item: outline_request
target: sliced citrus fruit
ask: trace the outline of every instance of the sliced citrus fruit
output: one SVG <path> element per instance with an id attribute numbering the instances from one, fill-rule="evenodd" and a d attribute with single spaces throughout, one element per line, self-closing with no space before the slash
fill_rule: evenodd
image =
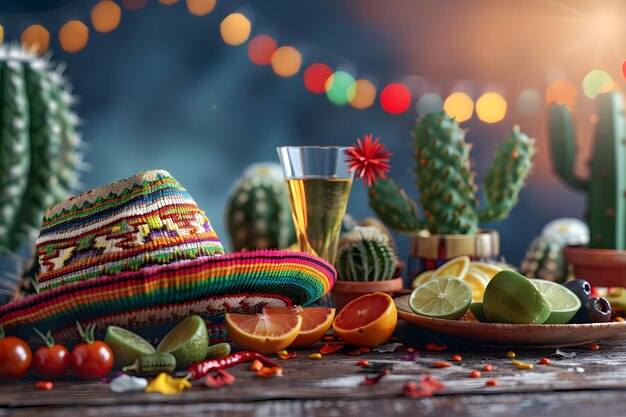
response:
<path id="1" fill-rule="evenodd" d="M 302 318 L 295 312 L 292 314 L 265 312 L 253 315 L 230 313 L 225 314 L 225 319 L 229 335 L 238 346 L 244 349 L 253 351 L 264 354 L 275 353 L 287 348 L 297 337 L 302 325 Z"/>
<path id="2" fill-rule="evenodd" d="M 463 278 L 468 271 L 471 262 L 469 256 L 460 256 L 450 260 L 442 265 L 436 269 L 431 278 L 450 277 Z"/>
<path id="3" fill-rule="evenodd" d="M 200 316 L 192 315 L 176 325 L 161 341 L 157 347 L 157 352 L 164 352 L 172 354 L 176 358 L 177 364 L 177 369 L 186 369 L 188 366 L 205 358 L 208 348 L 209 341 L 208 332 L 205 322 Z"/>
<path id="4" fill-rule="evenodd" d="M 415 288 L 425 282 L 429 280 L 433 275 L 435 271 L 433 270 L 429 270 L 423 272 L 416 276 L 414 280 L 412 282 L 411 288 Z"/>
<path id="5" fill-rule="evenodd" d="M 463 316 L 469 307 L 472 301 L 472 289 L 466 282 L 455 277 L 441 277 L 429 281 L 414 289 L 409 298 L 409 307 L 417 314 L 429 317 L 457 320 Z"/>
<path id="6" fill-rule="evenodd" d="M 297 306 L 292 309 L 285 307 L 268 307 L 263 310 L 264 313 L 276 314 L 287 313 L 294 311 L 302 318 L 302 324 L 298 335 L 289 347 L 300 347 L 307 346 L 319 341 L 327 333 L 331 326 L 335 315 L 335 308 L 319 307 L 313 307 L 305 308 Z"/>
<path id="7" fill-rule="evenodd" d="M 342 340 L 350 344 L 357 346 L 372 347 L 383 343 L 389 339 L 395 330 L 397 323 L 397 310 L 395 304 L 390 296 L 384 293 L 378 292 L 364 295 L 353 300 L 340 310 L 333 323 L 333 328 L 337 336 Z"/>
<path id="8" fill-rule="evenodd" d="M 545 280 L 537 279 L 530 279 L 533 284 L 545 298 L 550 306 L 550 314 L 544 324 L 564 324 L 569 322 L 579 310 L 582 304 L 577 295 L 567 288 L 557 283 Z"/>
<path id="9" fill-rule="evenodd" d="M 497 273 L 504 269 L 500 266 L 496 264 L 492 263 L 482 262 L 477 261 L 473 261 L 469 264 L 471 269 L 472 267 L 481 271 L 487 275 L 489 279 L 493 278 Z"/>
<path id="10" fill-rule="evenodd" d="M 472 301 L 482 301 L 484 292 L 489 282 L 489 278 L 487 274 L 476 268 L 470 267 L 466 275 L 464 276 L 463 281 L 467 282 L 470 286 L 472 290 Z"/>
<path id="11" fill-rule="evenodd" d="M 113 352 L 116 366 L 116 368 L 120 368 L 124 366 L 132 364 L 136 359 L 145 354 L 155 353 L 155 348 L 149 342 L 140 336 L 130 331 L 120 327 L 109 325 L 107 328 L 104 340 L 106 344 L 110 347 Z"/>

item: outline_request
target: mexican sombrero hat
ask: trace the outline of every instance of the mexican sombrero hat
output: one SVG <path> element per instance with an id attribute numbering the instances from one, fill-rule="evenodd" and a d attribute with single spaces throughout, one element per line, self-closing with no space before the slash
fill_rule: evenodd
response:
<path id="1" fill-rule="evenodd" d="M 94 325 L 101 332 L 111 323 L 145 334 L 155 327 L 171 324 L 191 314 L 200 314 L 208 323 L 212 342 L 223 338 L 223 314 L 227 312 L 255 313 L 265 306 L 309 305 L 329 291 L 335 282 L 336 272 L 330 264 L 315 256 L 300 252 L 278 251 L 256 251 L 227 254 L 207 218 L 184 188 L 167 171 L 149 171 L 78 195 L 48 209 L 44 217 L 37 245 L 39 264 L 38 287 L 39 293 L 0 307 L 0 324 L 8 334 L 16 334 L 29 339 L 34 338 L 33 327 L 43 332 L 50 330 L 59 341 L 70 342 L 77 340 L 75 321 Z"/>

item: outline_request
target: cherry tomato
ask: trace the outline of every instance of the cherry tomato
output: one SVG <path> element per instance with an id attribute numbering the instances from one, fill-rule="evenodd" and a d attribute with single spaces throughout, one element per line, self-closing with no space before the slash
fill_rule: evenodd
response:
<path id="1" fill-rule="evenodd" d="M 114 362 L 114 356 L 112 351 L 106 343 L 100 340 L 94 340 L 94 335 L 95 325 L 88 325 L 85 332 L 78 324 L 79 332 L 84 341 L 75 346 L 70 355 L 70 365 L 73 371 L 79 378 L 89 380 L 96 380 L 105 377 L 112 370 Z"/>
<path id="2" fill-rule="evenodd" d="M 54 379 L 63 375 L 69 366 L 70 354 L 68 350 L 62 345 L 55 343 L 55 342 L 50 332 L 45 335 L 35 329 L 46 344 L 35 351 L 33 365 L 39 375 L 47 379 Z"/>
<path id="3" fill-rule="evenodd" d="M 31 351 L 27 344 L 20 338 L 12 336 L 5 337 L 4 329 L 0 326 L 0 379 L 10 378 L 11 379 L 19 379 L 26 373 L 31 363 L 32 357 Z"/>

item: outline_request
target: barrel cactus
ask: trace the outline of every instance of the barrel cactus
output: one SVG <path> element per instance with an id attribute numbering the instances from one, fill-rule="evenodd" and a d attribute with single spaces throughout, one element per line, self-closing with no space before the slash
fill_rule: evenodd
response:
<path id="1" fill-rule="evenodd" d="M 339 281 L 382 281 L 394 278 L 397 262 L 397 256 L 387 236 L 379 230 L 373 227 L 365 227 L 357 226 L 342 236 L 339 242 L 337 258 L 335 265 Z"/>
<path id="2" fill-rule="evenodd" d="M 434 234 L 472 234 L 478 231 L 479 223 L 498 220 L 506 217 L 517 203 L 519 193 L 532 166 L 532 158 L 535 150 L 534 141 L 515 126 L 498 148 L 484 179 L 484 206 L 480 209 L 475 182 L 475 173 L 471 171 L 470 154 L 471 145 L 465 142 L 465 131 L 461 129 L 456 121 L 443 112 L 426 114 L 416 125 L 413 146 L 416 165 L 417 185 L 420 192 L 420 201 L 424 218 L 420 218 L 416 204 L 390 179 L 378 180 L 369 190 L 369 203 L 378 216 L 391 228 L 399 232 L 412 233 L 425 229 Z"/>
<path id="3" fill-rule="evenodd" d="M 231 191 L 225 212 L 228 231 L 233 251 L 276 248 L 281 249 L 287 248 L 296 241 L 296 237 L 281 166 L 276 163 L 256 163 L 247 168 L 242 176 Z"/>
<path id="4" fill-rule="evenodd" d="M 6 296 L 10 292 L 17 297 L 23 292 L 29 292 L 37 263 L 33 261 L 33 245 L 44 211 L 50 206 L 67 198 L 76 188 L 79 168 L 83 167 L 81 147 L 82 142 L 76 128 L 78 118 L 72 110 L 73 99 L 67 81 L 62 77 L 60 67 L 55 67 L 45 59 L 32 55 L 13 47 L 0 47 L 0 260 L 0 292 Z"/>

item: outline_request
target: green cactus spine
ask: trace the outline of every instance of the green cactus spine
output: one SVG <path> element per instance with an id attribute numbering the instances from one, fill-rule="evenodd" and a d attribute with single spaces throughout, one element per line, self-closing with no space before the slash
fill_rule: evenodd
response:
<path id="1" fill-rule="evenodd" d="M 626 142 L 626 127 L 624 123 L 622 101 L 618 93 L 610 92 L 597 95 L 599 121 L 595 128 L 596 137 L 590 169 L 590 179 L 581 179 L 575 175 L 576 140 L 570 111 L 563 105 L 551 105 L 549 117 L 549 134 L 552 157 L 556 172 L 567 184 L 588 194 L 588 207 L 587 220 L 590 231 L 589 247 L 594 248 L 613 249 L 622 250 L 626 249 L 626 162 Z"/>
<path id="2" fill-rule="evenodd" d="M 296 242 L 296 236 L 281 168 L 279 164 L 271 163 L 254 164 L 247 168 L 244 174 L 231 191 L 225 212 L 227 225 L 233 251 L 276 248 L 283 249 Z"/>
<path id="3" fill-rule="evenodd" d="M 61 76 L 61 71 L 45 60 L 15 48 L 1 47 L 0 53 L 0 247 L 4 255 L 20 252 L 22 248 L 32 246 L 36 232 L 41 225 L 41 219 L 46 208 L 65 199 L 73 192 L 77 182 L 78 171 L 83 165 L 80 149 L 82 144 L 76 129 L 78 119 L 72 110 L 73 100 L 69 92 L 69 86 Z M 26 277 L 30 265 L 35 265 L 31 259 L 25 259 L 18 269 L 17 285 L 23 289 L 29 286 L 30 277 Z M 5 255 L 2 268 L 7 264 Z M 4 280 L 1 286 L 8 286 Z"/>
<path id="4" fill-rule="evenodd" d="M 391 179 L 377 181 L 369 190 L 369 204 L 380 218 L 390 227 L 399 232 L 414 233 L 425 228 L 432 234 L 470 234 L 478 232 L 479 221 L 491 221 L 505 218 L 517 203 L 519 193 L 531 168 L 534 151 L 534 141 L 515 127 L 498 149 L 485 177 L 484 207 L 479 209 L 475 173 L 471 171 L 470 152 L 471 146 L 465 142 L 465 134 L 456 121 L 443 112 L 426 114 L 417 124 L 414 134 L 413 150 L 416 162 L 417 186 L 420 192 L 420 200 L 424 220 L 420 220 L 416 206 L 401 188 L 394 184 Z"/>
<path id="5" fill-rule="evenodd" d="M 397 256 L 388 239 L 383 233 L 372 227 L 356 227 L 344 235 L 339 242 L 337 260 L 335 264 L 339 280 L 348 281 L 380 281 L 392 279 L 397 265 Z"/>

